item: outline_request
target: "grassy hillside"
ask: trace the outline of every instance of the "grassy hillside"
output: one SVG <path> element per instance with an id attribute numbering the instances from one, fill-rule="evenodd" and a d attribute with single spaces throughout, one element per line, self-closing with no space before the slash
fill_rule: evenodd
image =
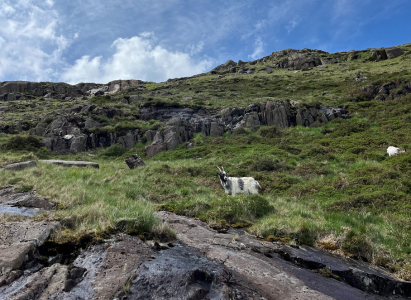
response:
<path id="1" fill-rule="evenodd" d="M 411 80 L 411 54 L 405 54 L 398 58 L 379 62 L 361 62 L 357 60 L 308 71 L 275 70 L 247 75 L 227 74 L 222 77 L 207 74 L 192 78 L 156 84 L 148 84 L 143 92 L 130 91 L 109 97 L 98 96 L 90 100 L 99 105 L 119 107 L 129 112 L 128 119 L 108 120 L 106 126 L 116 127 L 125 122 L 147 128 L 161 125 L 154 121 L 146 122 L 138 119 L 139 109 L 144 106 L 177 106 L 219 108 L 243 106 L 268 99 L 295 100 L 301 105 L 338 106 L 346 107 L 354 117 L 347 120 L 337 119 L 322 127 L 297 127 L 285 129 L 263 126 L 257 133 L 242 129 L 218 138 L 205 137 L 198 133 L 193 139 L 194 149 L 187 149 L 182 145 L 174 151 L 162 152 L 152 158 L 145 157 L 143 143 L 128 151 L 116 146 L 94 151 L 94 158 L 85 153 L 58 157 L 48 153 L 37 145 L 29 145 L 26 150 L 18 151 L 11 141 L 16 136 L 1 134 L 0 139 L 3 148 L 0 160 L 2 165 L 9 162 L 43 158 L 81 159 L 99 162 L 101 169 L 72 169 L 39 163 L 37 168 L 16 172 L 0 171 L 0 186 L 14 185 L 22 191 L 35 189 L 39 195 L 59 203 L 59 209 L 53 214 L 42 215 L 39 219 L 60 219 L 66 229 L 66 234 L 96 232 L 125 231 L 142 235 L 151 232 L 154 226 L 155 235 L 163 235 L 165 230 L 153 216 L 153 210 L 166 210 L 202 219 L 221 231 L 230 224 L 236 226 L 250 225 L 247 230 L 263 239 L 299 244 L 315 245 L 340 254 L 366 260 L 396 273 L 398 277 L 411 281 L 411 151 L 389 158 L 385 150 L 390 144 L 411 150 L 411 94 L 406 93 L 405 87 Z M 226 196 L 217 177 L 217 165 L 230 171 L 230 176 L 251 176 L 258 180 L 263 188 L 259 196 Z M 391 91 L 392 98 L 384 101 L 369 97 L 366 87 L 371 84 L 378 86 L 395 83 L 396 88 Z M 2 117 L 25 118 L 40 112 L 47 113 L 56 108 L 54 104 L 43 108 L 9 110 Z M 141 154 L 148 167 L 131 170 L 124 164 L 123 159 L 133 153 Z M 143 94 L 144 102 L 127 106 L 117 102 L 124 97 L 137 93 Z M 265 66 L 256 63 L 256 70 Z M 409 52 L 410 44 L 403 47 Z"/>

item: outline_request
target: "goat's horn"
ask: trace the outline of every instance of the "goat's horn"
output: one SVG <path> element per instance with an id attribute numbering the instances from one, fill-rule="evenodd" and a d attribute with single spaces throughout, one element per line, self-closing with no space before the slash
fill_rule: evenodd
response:
<path id="1" fill-rule="evenodd" d="M 221 168 L 222 168 L 223 172 L 225 172 L 223 165 Z"/>
<path id="2" fill-rule="evenodd" d="M 217 166 L 218 170 L 221 172 L 222 172 L 220 168 Z"/>

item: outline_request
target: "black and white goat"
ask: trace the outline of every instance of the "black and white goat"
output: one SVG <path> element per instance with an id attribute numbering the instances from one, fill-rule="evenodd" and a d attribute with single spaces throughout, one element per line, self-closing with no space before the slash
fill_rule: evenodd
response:
<path id="1" fill-rule="evenodd" d="M 252 177 L 240 177 L 242 178 L 234 177 L 227 177 L 227 172 L 225 172 L 223 167 L 217 169 L 221 172 L 218 174 L 221 183 L 224 189 L 226 194 L 234 196 L 237 194 L 243 194 L 247 195 L 258 194 L 258 188 L 261 188 L 260 184 Z"/>

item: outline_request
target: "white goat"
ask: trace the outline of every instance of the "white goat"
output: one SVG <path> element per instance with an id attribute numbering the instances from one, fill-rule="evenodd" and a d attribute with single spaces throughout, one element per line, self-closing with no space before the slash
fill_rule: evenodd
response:
<path id="1" fill-rule="evenodd" d="M 237 194 L 243 194 L 247 195 L 258 194 L 258 188 L 261 188 L 260 184 L 252 177 L 243 177 L 239 178 L 235 177 L 227 177 L 227 172 L 225 172 L 223 167 L 217 167 L 221 173 L 218 174 L 221 183 L 224 189 L 226 194 L 234 196 Z"/>
<path id="2" fill-rule="evenodd" d="M 406 151 L 404 150 L 400 150 L 400 148 L 392 146 L 390 146 L 387 148 L 387 152 L 389 156 L 391 156 L 396 155 L 400 153 L 404 153 Z"/>

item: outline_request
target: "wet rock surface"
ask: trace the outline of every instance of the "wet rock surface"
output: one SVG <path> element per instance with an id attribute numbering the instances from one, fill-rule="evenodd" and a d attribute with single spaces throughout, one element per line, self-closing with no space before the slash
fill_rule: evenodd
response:
<path id="1" fill-rule="evenodd" d="M 19 215 L 27 217 L 33 217 L 44 212 L 46 210 L 51 210 L 55 209 L 56 205 L 48 200 L 41 198 L 37 196 L 35 191 L 31 192 L 13 194 L 14 190 L 13 186 L 2 188 L 0 190 L 0 215 L 3 214 Z"/>
<path id="2" fill-rule="evenodd" d="M 380 270 L 375 270 L 368 265 L 352 260 L 339 257 L 320 250 L 307 247 L 296 249 L 280 244 L 260 241 L 239 230 L 226 234 L 220 234 L 208 228 L 203 222 L 164 212 L 157 214 L 178 233 L 177 237 L 179 241 L 198 250 L 207 258 L 216 261 L 223 261 L 226 268 L 231 271 L 244 277 L 248 282 L 258 286 L 258 291 L 263 297 L 270 299 L 384 299 L 388 296 L 404 299 L 409 296 L 406 293 L 407 282 L 400 282 L 389 276 Z M 342 281 L 326 278 L 309 270 L 327 268 L 333 272 L 338 270 L 353 274 L 361 281 L 363 286 L 352 284 L 351 276 L 341 277 Z M 390 282 L 388 286 L 397 284 L 401 286 L 397 290 L 376 288 L 377 285 L 367 284 L 372 276 L 378 276 Z M 402 292 L 402 296 L 397 295 Z"/>

